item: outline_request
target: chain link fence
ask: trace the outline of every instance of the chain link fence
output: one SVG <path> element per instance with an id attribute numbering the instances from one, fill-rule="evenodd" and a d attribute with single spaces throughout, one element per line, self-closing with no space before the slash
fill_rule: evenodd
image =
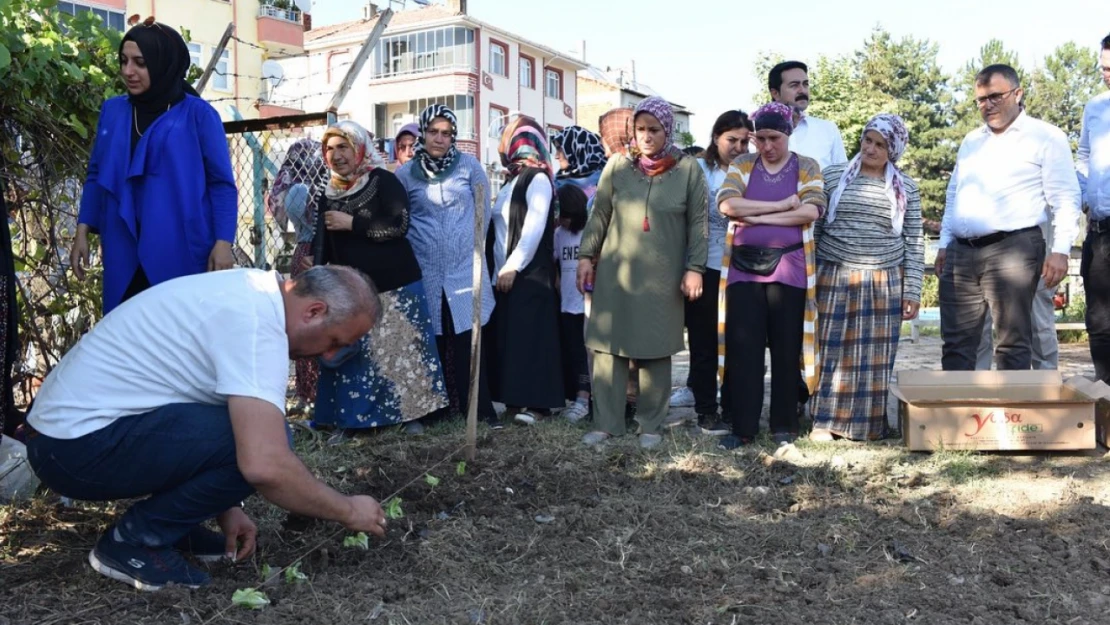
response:
<path id="1" fill-rule="evenodd" d="M 309 114 L 227 122 L 224 126 L 238 192 L 238 222 L 233 251 L 237 266 L 273 269 L 289 274 L 298 237 L 311 239 L 312 225 L 310 216 L 314 213 L 312 203 L 329 176 L 324 165 L 319 141 L 328 123 L 328 113 Z"/>

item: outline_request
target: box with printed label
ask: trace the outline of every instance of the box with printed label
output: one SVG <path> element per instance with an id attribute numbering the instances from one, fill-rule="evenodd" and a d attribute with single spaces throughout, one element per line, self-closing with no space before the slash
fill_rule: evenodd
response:
<path id="1" fill-rule="evenodd" d="M 898 371 L 890 391 L 899 399 L 899 414 L 905 445 L 912 450 L 1031 450 L 1046 451 L 1087 450 L 1096 448 L 1095 399 L 1073 385 L 1065 384 L 1058 371 Z"/>

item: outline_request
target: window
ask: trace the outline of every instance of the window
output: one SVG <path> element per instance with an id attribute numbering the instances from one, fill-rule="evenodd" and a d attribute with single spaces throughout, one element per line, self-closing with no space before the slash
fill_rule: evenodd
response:
<path id="1" fill-rule="evenodd" d="M 114 11 L 106 9 L 96 8 L 73 2 L 58 2 L 57 9 L 62 13 L 75 16 L 80 12 L 88 11 L 92 13 L 100 19 L 105 27 L 121 31 L 125 31 L 125 18 L 123 12 Z"/>
<path id="2" fill-rule="evenodd" d="M 494 138 L 500 138 L 501 134 L 505 127 L 508 120 L 508 109 L 495 105 L 491 104 L 489 108 L 488 121 L 489 137 Z"/>
<path id="3" fill-rule="evenodd" d="M 202 48 L 201 44 L 193 42 L 187 43 L 190 55 L 190 62 L 193 67 L 203 69 L 202 62 Z"/>
<path id="4" fill-rule="evenodd" d="M 491 40 L 490 47 L 490 59 L 489 70 L 491 74 L 506 77 L 508 76 L 507 63 L 508 53 L 507 48 L 504 44 Z"/>
<path id="5" fill-rule="evenodd" d="M 224 91 L 229 91 L 230 87 L 229 51 L 225 49 L 222 53 L 215 67 L 212 77 L 212 88 Z"/>
<path id="6" fill-rule="evenodd" d="M 475 138 L 474 111 L 474 98 L 470 95 L 449 95 L 429 98 L 422 98 L 409 101 L 409 114 L 416 118 L 429 106 L 433 104 L 443 104 L 451 108 L 455 113 L 458 121 L 457 138 L 471 140 Z"/>
<path id="7" fill-rule="evenodd" d="M 460 27 L 446 27 L 413 33 L 382 37 L 375 49 L 372 64 L 374 71 L 373 78 L 379 78 L 456 68 L 470 70 L 474 69 L 474 30 Z"/>
<path id="8" fill-rule="evenodd" d="M 562 71 L 549 68 L 545 72 L 545 95 L 550 98 L 562 100 Z"/>
<path id="9" fill-rule="evenodd" d="M 331 84 L 340 80 L 346 75 L 348 67 L 350 64 L 350 54 L 346 51 L 332 53 L 329 55 L 327 63 L 328 82 Z"/>
<path id="10" fill-rule="evenodd" d="M 535 89 L 534 59 L 521 55 L 519 63 L 520 85 L 522 88 Z"/>

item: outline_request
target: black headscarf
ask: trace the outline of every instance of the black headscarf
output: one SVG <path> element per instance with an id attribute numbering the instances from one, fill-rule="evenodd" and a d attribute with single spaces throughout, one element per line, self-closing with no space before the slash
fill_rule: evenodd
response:
<path id="1" fill-rule="evenodd" d="M 135 111 L 135 121 L 132 125 L 131 145 L 133 150 L 141 136 L 152 123 L 172 105 L 184 99 L 186 93 L 198 95 L 194 88 L 186 82 L 186 76 L 191 63 L 188 47 L 180 34 L 169 26 L 154 21 L 149 25 L 142 23 L 131 28 L 123 38 L 120 45 L 121 56 L 124 43 L 131 40 L 140 48 L 150 79 L 150 87 L 140 95 L 130 95 L 129 99 Z"/>

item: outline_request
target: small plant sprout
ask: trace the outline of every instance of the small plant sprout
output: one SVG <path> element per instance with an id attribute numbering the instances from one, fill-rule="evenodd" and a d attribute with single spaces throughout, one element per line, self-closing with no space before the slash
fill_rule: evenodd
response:
<path id="1" fill-rule="evenodd" d="M 440 479 L 428 473 L 425 477 L 425 481 L 428 485 L 432 487 L 436 487 L 440 483 Z"/>
<path id="2" fill-rule="evenodd" d="M 270 604 L 270 601 L 264 593 L 254 588 L 246 588 L 237 590 L 233 593 L 232 600 L 233 605 L 258 610 Z"/>
<path id="3" fill-rule="evenodd" d="M 272 577 L 274 570 L 269 564 L 263 564 L 261 571 L 261 577 L 263 582 L 268 581 Z"/>
<path id="4" fill-rule="evenodd" d="M 388 519 L 398 519 L 403 517 L 404 515 L 403 511 L 401 507 L 402 499 L 398 497 L 394 497 L 387 502 L 385 512 Z"/>
<path id="5" fill-rule="evenodd" d="M 363 532 L 359 532 L 357 535 L 348 536 L 344 539 L 343 546 L 347 548 L 360 548 L 364 550 L 369 550 L 369 540 L 367 535 Z"/>
<path id="6" fill-rule="evenodd" d="M 290 584 L 298 583 L 308 579 L 307 575 L 299 570 L 299 563 L 290 566 L 285 569 L 284 572 L 285 581 Z"/>
<path id="7" fill-rule="evenodd" d="M 466 461 L 459 461 L 456 466 L 456 474 L 459 476 L 463 476 L 466 471 Z"/>

